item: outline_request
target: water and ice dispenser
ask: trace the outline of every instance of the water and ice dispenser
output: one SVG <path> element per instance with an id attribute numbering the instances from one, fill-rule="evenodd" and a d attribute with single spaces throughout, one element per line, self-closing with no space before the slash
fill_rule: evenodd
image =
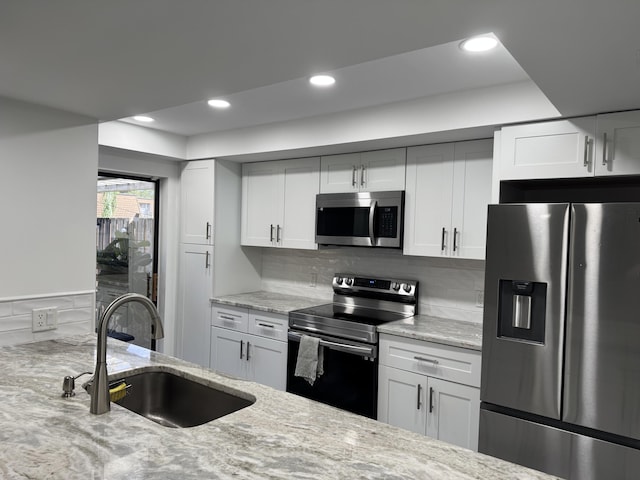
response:
<path id="1" fill-rule="evenodd" d="M 546 283 L 516 280 L 500 280 L 500 298 L 498 316 L 498 337 L 504 337 L 513 339 L 538 343 L 544 343 L 547 287 Z"/>

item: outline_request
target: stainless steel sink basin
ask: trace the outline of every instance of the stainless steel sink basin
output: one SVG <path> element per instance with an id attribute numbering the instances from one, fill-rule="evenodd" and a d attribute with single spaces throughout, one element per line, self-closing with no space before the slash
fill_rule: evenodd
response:
<path id="1" fill-rule="evenodd" d="M 187 378 L 171 371 L 152 369 L 125 376 L 118 376 L 118 381 L 123 380 L 130 386 L 127 390 L 127 395 L 115 402 L 125 408 L 164 426 L 176 428 L 198 426 L 249 406 L 255 403 L 255 398 L 247 394 L 241 396 L 226 392 L 204 383 L 200 383 L 197 379 Z"/>

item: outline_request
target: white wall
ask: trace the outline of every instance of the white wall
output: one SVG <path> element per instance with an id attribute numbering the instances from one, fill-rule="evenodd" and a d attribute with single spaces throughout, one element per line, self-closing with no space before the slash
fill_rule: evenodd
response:
<path id="1" fill-rule="evenodd" d="M 401 255 L 399 251 L 383 249 L 349 248 L 349 247 L 313 251 L 263 248 L 262 279 L 262 290 L 316 298 L 320 301 L 330 301 L 332 297 L 331 281 L 334 273 L 350 273 L 367 276 L 416 280 L 420 281 L 419 306 L 419 313 L 434 316 L 476 322 L 482 322 L 483 307 L 476 305 L 478 292 L 484 291 L 484 261 L 432 258 Z M 312 274 L 316 274 L 316 287 L 310 286 Z"/>
<path id="2" fill-rule="evenodd" d="M 415 136 L 487 126 L 553 117 L 560 115 L 533 82 L 529 81 L 394 103 L 377 107 L 364 108 L 346 112 L 229 131 L 197 135 L 189 138 L 187 146 L 187 158 L 192 159 L 241 155 L 291 150 L 408 137 L 414 145 Z M 419 143 L 430 143 L 426 135 Z M 382 148 L 378 143 L 376 148 Z"/>
<path id="3" fill-rule="evenodd" d="M 146 154 L 101 146 L 99 158 L 99 170 L 119 174 L 126 174 L 149 177 L 157 177 L 160 181 L 160 199 L 158 251 L 159 259 L 158 309 L 164 324 L 165 338 L 157 344 L 159 350 L 171 355 L 175 352 L 178 270 L 179 232 L 177 226 L 179 222 L 179 214 L 180 162 L 173 158 Z"/>
<path id="4" fill-rule="evenodd" d="M 97 123 L 89 118 L 0 97 L 0 218 L 2 233 L 0 237 L 0 300 L 4 314 L 0 314 L 0 336 L 10 331 L 15 342 L 38 339 L 31 334 L 30 311 L 15 311 L 26 307 L 21 300 L 37 301 L 41 297 L 70 297 L 89 294 L 91 306 L 95 289 L 95 224 L 96 202 L 95 186 L 98 158 L 97 135 Z M 91 318 L 76 318 L 88 332 L 93 315 L 90 307 Z M 81 302 L 86 312 L 86 299 Z"/>

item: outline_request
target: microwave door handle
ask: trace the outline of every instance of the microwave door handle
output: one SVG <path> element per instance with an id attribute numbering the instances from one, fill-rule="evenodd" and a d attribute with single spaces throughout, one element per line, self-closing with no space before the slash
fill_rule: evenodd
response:
<path id="1" fill-rule="evenodd" d="M 376 241 L 374 233 L 374 225 L 375 213 L 377 206 L 377 201 L 373 200 L 370 207 L 369 218 L 369 235 L 371 243 L 371 247 L 376 245 Z"/>

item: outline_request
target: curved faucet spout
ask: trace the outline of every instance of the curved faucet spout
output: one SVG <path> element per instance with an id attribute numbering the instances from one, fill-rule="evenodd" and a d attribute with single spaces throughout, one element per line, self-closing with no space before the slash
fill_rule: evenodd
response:
<path id="1" fill-rule="evenodd" d="M 114 312 L 121 306 L 127 303 L 135 302 L 143 305 L 147 310 L 151 318 L 152 324 L 152 335 L 156 340 L 164 337 L 163 325 L 155 305 L 146 297 L 142 295 L 134 293 L 127 293 L 117 298 L 109 305 L 100 318 L 97 331 L 97 341 L 96 364 L 94 376 L 92 384 L 90 411 L 93 414 L 102 414 L 110 411 L 110 398 L 109 394 L 106 361 L 106 349 L 108 324 Z"/>

